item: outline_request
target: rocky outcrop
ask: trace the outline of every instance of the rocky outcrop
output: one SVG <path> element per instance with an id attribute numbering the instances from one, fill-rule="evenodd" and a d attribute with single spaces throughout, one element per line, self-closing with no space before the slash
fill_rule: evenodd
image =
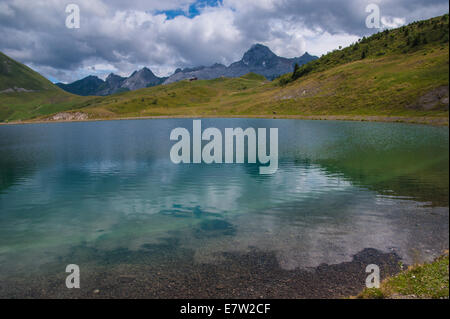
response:
<path id="1" fill-rule="evenodd" d="M 449 110 L 449 87 L 445 85 L 446 86 L 441 86 L 434 89 L 421 96 L 416 102 L 407 107 L 410 108 L 420 110 L 425 110 L 440 109 Z"/>
<path id="2" fill-rule="evenodd" d="M 86 113 L 78 112 L 60 112 L 48 118 L 48 120 L 55 121 L 81 121 L 86 120 L 88 119 L 88 115 Z"/>
<path id="3" fill-rule="evenodd" d="M 25 93 L 36 92 L 35 90 L 31 90 L 23 88 L 17 87 L 12 87 L 14 88 L 9 88 L 0 91 L 0 95 L 2 93 Z"/>

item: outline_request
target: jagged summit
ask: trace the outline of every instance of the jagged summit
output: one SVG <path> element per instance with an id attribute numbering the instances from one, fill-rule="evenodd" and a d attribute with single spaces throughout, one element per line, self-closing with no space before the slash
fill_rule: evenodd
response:
<path id="1" fill-rule="evenodd" d="M 125 91 L 134 90 L 160 84 L 167 78 L 160 78 L 154 75 L 154 74 L 149 68 L 145 67 L 138 71 L 134 71 L 128 78 L 117 75 L 113 73 L 109 74 L 104 81 L 95 76 L 89 76 L 69 84 L 64 84 L 60 83 L 56 84 L 61 88 L 71 93 L 85 96 L 90 95 L 98 95 L 103 96 Z"/>
<path id="2" fill-rule="evenodd" d="M 121 86 L 122 88 L 130 90 L 134 90 L 151 86 L 157 85 L 162 83 L 163 81 L 162 79 L 154 75 L 152 71 L 146 67 L 145 67 L 140 70 L 133 72 L 133 74 L 128 78 L 124 80 Z"/>
<path id="3" fill-rule="evenodd" d="M 110 73 L 107 77 L 105 81 L 112 81 L 120 79 L 124 79 L 124 77 L 122 77 L 113 73 Z"/>
<path id="4" fill-rule="evenodd" d="M 245 64 L 251 66 L 260 66 L 260 65 L 264 66 L 268 63 L 267 62 L 277 58 L 277 55 L 272 52 L 268 47 L 261 44 L 254 44 L 244 55 L 241 61 Z"/>
<path id="5" fill-rule="evenodd" d="M 105 78 L 105 82 L 112 86 L 119 87 L 122 82 L 127 78 L 123 77 L 122 77 L 113 73 L 110 73 L 106 79 Z"/>

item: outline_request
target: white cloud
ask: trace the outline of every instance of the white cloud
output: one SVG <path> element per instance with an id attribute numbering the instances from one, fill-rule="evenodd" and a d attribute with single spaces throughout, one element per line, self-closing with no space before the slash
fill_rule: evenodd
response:
<path id="1" fill-rule="evenodd" d="M 395 17 L 388 17 L 384 16 L 382 17 L 381 18 L 381 23 L 384 29 L 385 28 L 397 28 L 405 24 L 406 20 L 407 19 Z"/>
<path id="2" fill-rule="evenodd" d="M 179 16 L 169 20 L 162 10 L 187 10 L 194 0 L 174 0 L 170 1 L 148 0 L 77 0 L 81 10 L 81 29 L 65 29 L 65 5 L 69 2 L 61 0 L 3 0 L 0 4 L 0 50 L 20 61 L 33 66 L 45 75 L 64 81 L 76 80 L 94 67 L 99 77 L 111 70 L 121 75 L 128 75 L 140 66 L 147 66 L 160 76 L 171 74 L 178 67 L 207 65 L 217 62 L 227 64 L 238 60 L 251 45 L 258 42 L 268 45 L 278 55 L 289 57 L 299 56 L 306 51 L 319 56 L 340 46 L 346 46 L 362 36 L 377 30 L 365 28 L 365 3 L 355 0 L 224 0 L 220 6 L 199 8 L 201 14 L 191 18 Z M 387 27 L 395 27 L 412 21 L 445 13 L 448 9 L 448 2 L 441 0 L 402 0 L 394 1 L 376 1 L 380 6 L 383 18 L 382 23 Z M 108 66 L 107 70 L 96 66 Z"/>
<path id="3" fill-rule="evenodd" d="M 360 38 L 357 36 L 343 33 L 341 34 L 333 35 L 327 32 L 323 32 L 314 36 L 305 38 L 306 45 L 304 46 L 307 47 L 310 54 L 319 56 L 335 49 L 339 49 L 339 46 L 344 47 L 348 46 L 356 41 Z"/>

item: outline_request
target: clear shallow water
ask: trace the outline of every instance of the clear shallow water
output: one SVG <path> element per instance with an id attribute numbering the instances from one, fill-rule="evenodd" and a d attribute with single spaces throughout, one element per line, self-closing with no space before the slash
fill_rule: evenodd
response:
<path id="1" fill-rule="evenodd" d="M 448 247 L 449 136 L 447 128 L 404 124 L 290 120 L 202 119 L 202 127 L 279 127 L 279 169 L 275 175 L 259 175 L 258 166 L 253 164 L 209 165 L 204 164 L 176 165 L 170 161 L 169 152 L 173 143 L 169 139 L 170 131 L 177 127 L 192 128 L 192 119 L 149 120 L 38 124 L 0 127 L 0 279 L 65 267 L 66 263 L 101 265 L 109 253 L 127 255 L 126 263 L 137 263 L 131 252 L 173 240 L 175 246 L 168 249 L 185 249 L 191 251 L 195 263 L 220 263 L 224 252 L 244 252 L 255 249 L 274 253 L 280 268 L 287 269 L 315 267 L 323 263 L 335 264 L 351 260 L 352 256 L 367 247 L 387 252 L 395 251 L 406 263 L 430 259 Z"/>

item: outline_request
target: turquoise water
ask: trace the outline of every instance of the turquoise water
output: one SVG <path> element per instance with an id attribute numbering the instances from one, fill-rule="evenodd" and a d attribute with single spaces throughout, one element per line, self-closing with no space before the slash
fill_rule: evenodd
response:
<path id="1" fill-rule="evenodd" d="M 47 273 L 71 263 L 78 264 L 101 265 L 109 254 L 119 250 L 128 257 L 120 259 L 121 264 L 136 264 L 132 253 L 150 245 L 161 245 L 173 239 L 177 249 L 189 250 L 195 263 L 220 263 L 222 253 L 255 250 L 273 252 L 281 269 L 297 269 L 344 262 L 363 249 L 372 248 L 387 252 L 394 251 L 406 262 L 429 260 L 448 247 L 449 132 L 447 127 L 383 123 L 246 119 L 202 119 L 202 127 L 228 127 L 277 127 L 279 131 L 279 169 L 274 175 L 260 175 L 256 164 L 173 164 L 168 156 L 173 143 L 169 139 L 170 131 L 177 127 L 192 128 L 192 119 L 147 120 L 64 123 L 0 126 L 0 279 L 37 273 Z M 96 253 L 74 254 L 75 250 L 89 252 Z"/>

